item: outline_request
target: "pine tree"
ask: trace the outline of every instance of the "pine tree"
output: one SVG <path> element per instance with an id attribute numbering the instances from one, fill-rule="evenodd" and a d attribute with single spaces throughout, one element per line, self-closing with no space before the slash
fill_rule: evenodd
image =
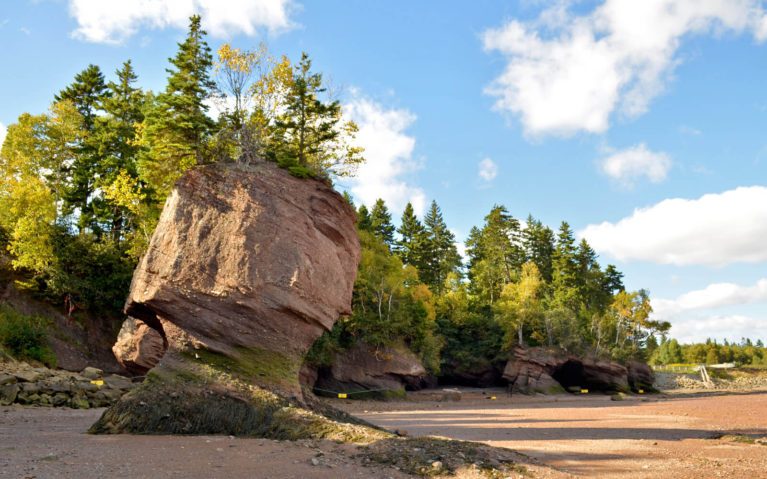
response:
<path id="1" fill-rule="evenodd" d="M 419 277 L 423 283 L 428 285 L 436 294 L 441 295 L 444 290 L 445 282 L 450 272 L 460 273 L 461 259 L 456 247 L 454 235 L 446 226 L 440 209 L 436 201 L 432 201 L 430 208 L 424 219 L 424 223 L 426 234 L 423 269 L 419 269 Z"/>
<path id="2" fill-rule="evenodd" d="M 555 301 L 561 306 L 567 307 L 572 311 L 578 311 L 577 270 L 577 266 L 575 258 L 576 252 L 575 242 L 573 234 L 568 223 L 563 221 L 560 226 L 552 262 L 553 272 L 552 283 Z"/>
<path id="3" fill-rule="evenodd" d="M 82 116 L 83 120 L 82 128 L 91 133 L 93 130 L 98 111 L 102 109 L 102 102 L 107 94 L 107 86 L 103 75 L 100 69 L 97 65 L 90 64 L 86 69 L 76 75 L 73 83 L 54 96 L 56 102 L 64 100 L 70 100 Z"/>
<path id="4" fill-rule="evenodd" d="M 552 257 L 554 253 L 554 235 L 551 229 L 529 215 L 526 222 L 526 226 L 522 233 L 522 242 L 524 246 L 526 254 L 526 260 L 534 262 L 538 268 L 544 281 L 548 283 L 552 281 Z"/>
<path id="5" fill-rule="evenodd" d="M 103 102 L 104 116 L 98 118 L 96 124 L 96 138 L 103 159 L 95 168 L 101 187 L 107 188 L 114 183 L 121 173 L 137 181 L 138 176 L 137 169 L 137 158 L 141 147 L 135 142 L 136 126 L 144 120 L 143 110 L 145 97 L 141 89 L 134 87 L 137 77 L 129 59 L 123 65 L 122 69 L 116 71 L 118 81 L 108 83 L 110 94 Z M 94 200 L 94 208 L 97 218 L 108 223 L 112 239 L 117 242 L 122 238 L 125 217 L 128 213 L 125 208 L 97 196 Z"/>
<path id="6" fill-rule="evenodd" d="M 400 238 L 396 243 L 396 254 L 401 259 L 404 264 L 413 266 L 420 270 L 423 266 L 424 250 L 426 239 L 426 234 L 423 226 L 416 216 L 413 209 L 412 204 L 408 202 L 401 217 L 400 226 L 397 230 L 399 234 Z"/>
<path id="7" fill-rule="evenodd" d="M 391 215 L 383 200 L 379 198 L 376 201 L 371 211 L 371 224 L 374 234 L 377 236 L 391 249 L 394 244 L 394 234 L 395 228 L 391 222 Z"/>
<path id="8" fill-rule="evenodd" d="M 212 93 L 214 86 L 209 74 L 212 63 L 212 57 L 205 39 L 206 32 L 201 28 L 199 15 L 195 15 L 190 18 L 189 32 L 184 42 L 180 43 L 177 55 L 169 60 L 173 67 L 166 70 L 170 74 L 165 91 L 157 97 L 155 105 L 148 111 L 143 130 L 143 142 L 149 147 L 149 151 L 140 158 L 141 174 L 145 181 L 162 194 L 167 194 L 178 177 L 188 168 L 204 162 L 204 144 L 216 124 L 205 114 L 208 109 L 204 102 Z"/>
<path id="9" fill-rule="evenodd" d="M 373 229 L 370 215 L 367 208 L 363 203 L 359 208 L 357 212 L 358 218 L 357 225 L 357 229 L 361 231 L 367 231 L 372 233 Z"/>
<path id="10" fill-rule="evenodd" d="M 98 229 L 95 223 L 91 201 L 95 188 L 94 173 L 102 158 L 94 133 L 98 112 L 102 110 L 104 100 L 108 97 L 108 93 L 103 74 L 98 66 L 91 64 L 84 70 L 76 75 L 74 82 L 54 96 L 56 102 L 67 100 L 71 102 L 80 114 L 82 119 L 81 127 L 83 131 L 81 141 L 71 146 L 76 157 L 68 168 L 69 186 L 63 197 L 65 210 L 69 214 L 78 212 L 77 224 L 81 234 L 88 227 Z"/>
<path id="11" fill-rule="evenodd" d="M 266 152 L 269 157 L 298 176 L 307 176 L 312 174 L 345 176 L 351 173 L 351 169 L 365 160 L 361 155 L 362 149 L 348 144 L 346 140 L 354 137 L 357 127 L 354 122 L 341 122 L 341 105 L 337 100 L 323 101 L 322 97 L 326 92 L 321 73 L 311 73 L 311 61 L 306 53 L 303 53 L 300 63 L 296 67 L 284 101 L 284 114 L 277 118 L 275 122 L 269 147 Z"/>

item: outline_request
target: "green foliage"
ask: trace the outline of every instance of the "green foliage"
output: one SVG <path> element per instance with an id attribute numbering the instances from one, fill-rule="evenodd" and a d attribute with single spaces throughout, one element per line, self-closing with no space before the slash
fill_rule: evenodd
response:
<path id="1" fill-rule="evenodd" d="M 19 313 L 9 306 L 0 303 L 0 344 L 11 354 L 19 359 L 30 359 L 40 361 L 50 367 L 56 367 L 56 357 L 50 349 L 47 342 L 47 333 L 49 326 L 49 321 L 38 316 L 26 316 Z"/>
<path id="2" fill-rule="evenodd" d="M 376 201 L 371 211 L 370 216 L 371 226 L 374 233 L 380 239 L 390 248 L 394 245 L 394 234 L 395 228 L 391 222 L 391 215 L 383 200 L 379 198 Z"/>
<path id="3" fill-rule="evenodd" d="M 649 358 L 649 363 L 655 365 L 667 365 L 685 362 L 693 364 L 709 364 L 732 363 L 745 366 L 754 366 L 767 365 L 767 349 L 759 339 L 755 344 L 749 339 L 743 338 L 739 344 L 729 344 L 726 340 L 722 345 L 709 339 L 704 343 L 699 343 L 680 345 L 674 340 L 663 340 Z"/>
<path id="4" fill-rule="evenodd" d="M 438 296 L 442 294 L 445 283 L 450 273 L 459 273 L 461 264 L 461 259 L 456 249 L 454 236 L 445 223 L 440 209 L 435 200 L 431 205 L 424 218 L 424 233 L 421 239 L 422 245 L 422 251 L 418 273 L 419 279 L 431 289 Z"/>
<path id="5" fill-rule="evenodd" d="M 204 102 L 211 96 L 214 86 L 209 73 L 212 63 L 212 57 L 205 38 L 206 33 L 201 27 L 201 19 L 197 14 L 190 18 L 189 32 L 174 58 L 169 59 L 172 67 L 166 71 L 170 74 L 166 89 L 146 111 L 146 118 L 142 127 L 142 144 L 148 148 L 139 158 L 139 171 L 142 179 L 159 193 L 162 199 L 169 193 L 176 180 L 186 169 L 204 162 L 205 141 L 210 137 L 215 124 L 206 114 L 208 107 Z"/>
<path id="6" fill-rule="evenodd" d="M 356 166 L 364 161 L 361 148 L 351 143 L 357 131 L 357 127 L 352 121 L 342 121 L 341 106 L 338 101 L 328 97 L 327 90 L 323 85 L 322 74 L 311 72 L 311 61 L 306 53 L 303 53 L 300 61 L 293 71 L 281 100 L 281 114 L 277 116 L 269 131 L 270 137 L 265 152 L 266 156 L 289 170 L 294 175 L 304 177 L 313 174 L 325 177 L 334 176 L 347 176 L 353 173 Z"/>

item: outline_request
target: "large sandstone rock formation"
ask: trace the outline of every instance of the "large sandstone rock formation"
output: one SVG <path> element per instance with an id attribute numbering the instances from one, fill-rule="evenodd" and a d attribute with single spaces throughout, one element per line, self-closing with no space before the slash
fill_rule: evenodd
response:
<path id="1" fill-rule="evenodd" d="M 335 356 L 334 365 L 327 368 L 322 368 L 315 384 L 318 390 L 343 393 L 357 393 L 367 391 L 379 392 L 382 397 L 391 392 L 420 389 L 421 382 L 427 373 L 421 361 L 405 347 L 395 348 L 385 346 L 376 348 L 359 340 L 353 347 Z"/>
<path id="2" fill-rule="evenodd" d="M 360 252 L 353 208 L 328 185 L 319 181 L 296 178 L 268 163 L 250 167 L 214 165 L 188 170 L 179 180 L 167 200 L 150 245 L 135 272 L 125 312 L 155 330 L 167 345 L 167 352 L 142 386 L 107 411 L 93 431 L 172 432 L 194 433 L 223 432 L 246 434 L 258 423 L 257 417 L 273 417 L 280 408 L 304 405 L 298 379 L 299 367 L 310 345 L 342 315 L 350 313 L 351 296 Z M 173 420 L 175 416 L 201 413 L 205 418 Z M 153 411 L 150 418 L 143 417 L 145 407 Z"/>
<path id="3" fill-rule="evenodd" d="M 611 361 L 596 361 L 570 356 L 562 356 L 540 348 L 526 348 L 516 347 L 514 353 L 514 360 L 507 363 L 503 377 L 508 380 L 513 391 L 525 393 L 540 392 L 552 392 L 561 388 L 566 389 L 579 389 L 583 388 L 593 391 L 621 391 L 629 389 L 629 370 L 625 367 Z M 638 371 L 639 365 L 633 367 Z"/>

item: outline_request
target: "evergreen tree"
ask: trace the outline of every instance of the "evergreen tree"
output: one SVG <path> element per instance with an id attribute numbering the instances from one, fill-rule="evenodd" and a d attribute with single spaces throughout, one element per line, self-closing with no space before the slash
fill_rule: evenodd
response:
<path id="1" fill-rule="evenodd" d="M 373 229 L 370 215 L 367 208 L 363 203 L 359 208 L 357 212 L 358 218 L 357 225 L 357 229 L 361 231 L 367 231 L 372 233 Z"/>
<path id="2" fill-rule="evenodd" d="M 102 103 L 107 94 L 107 86 L 103 75 L 100 69 L 97 65 L 90 64 L 86 69 L 76 75 L 74 82 L 54 96 L 55 101 L 58 102 L 69 99 L 82 116 L 82 126 L 85 131 L 92 132 L 94 127 L 98 111 L 102 109 Z"/>
<path id="3" fill-rule="evenodd" d="M 469 265 L 469 276 L 473 283 L 473 290 L 486 298 L 492 303 L 499 295 L 504 285 L 517 280 L 523 263 L 525 259 L 525 253 L 521 243 L 519 221 L 512 217 L 504 206 L 495 205 L 485 218 L 485 223 L 481 230 L 472 230 L 467 243 L 467 252 L 470 258 Z"/>
<path id="4" fill-rule="evenodd" d="M 376 201 L 371 211 L 371 224 L 374 234 L 377 236 L 391 249 L 394 244 L 394 234 L 395 228 L 391 222 L 391 215 L 383 200 L 379 198 Z"/>
<path id="5" fill-rule="evenodd" d="M 399 234 L 400 238 L 396 243 L 396 253 L 403 263 L 416 267 L 419 271 L 423 266 L 423 261 L 425 252 L 426 234 L 424 227 L 415 215 L 412 203 L 408 202 L 401 217 L 400 226 L 397 230 Z"/>
<path id="6" fill-rule="evenodd" d="M 123 65 L 122 69 L 116 71 L 118 82 L 109 82 L 110 95 L 103 101 L 104 116 L 98 118 L 96 124 L 96 139 L 102 159 L 95 169 L 101 187 L 105 188 L 113 184 L 122 172 L 136 181 L 138 177 L 137 168 L 137 158 L 141 147 L 135 142 L 136 126 L 144 120 L 143 110 L 145 97 L 141 89 L 134 87 L 137 77 L 129 59 Z M 119 241 L 123 235 L 124 221 L 129 211 L 112 201 L 97 196 L 94 200 L 94 210 L 98 219 L 107 223 L 114 241 Z"/>
<path id="7" fill-rule="evenodd" d="M 157 97 L 155 104 L 147 113 L 143 131 L 143 142 L 149 147 L 149 151 L 140 158 L 141 175 L 145 181 L 163 195 L 168 193 L 177 178 L 188 168 L 204 162 L 204 143 L 211 133 L 215 123 L 206 114 L 208 108 L 204 101 L 210 97 L 214 84 L 208 75 L 212 64 L 212 57 L 205 39 L 206 32 L 201 28 L 199 15 L 195 15 L 190 18 L 189 32 L 184 42 L 180 43 L 177 55 L 169 60 L 173 67 L 166 70 L 170 74 L 165 91 Z"/>
<path id="8" fill-rule="evenodd" d="M 98 66 L 91 64 L 84 70 L 76 75 L 74 82 L 54 96 L 56 102 L 66 100 L 71 102 L 80 114 L 82 120 L 81 127 L 83 131 L 80 142 L 70 145 L 75 155 L 74 161 L 68 166 L 69 186 L 66 191 L 63 198 L 66 213 L 78 213 L 77 223 L 78 228 L 81 233 L 88 227 L 94 228 L 94 214 L 90 201 L 95 189 L 94 173 L 102 158 L 94 134 L 98 112 L 102 110 L 104 100 L 108 97 L 108 93 L 103 74 Z"/>
<path id="9" fill-rule="evenodd" d="M 577 280 L 578 282 L 578 268 L 575 257 L 577 251 L 573 234 L 567 222 L 563 221 L 560 226 L 560 228 L 557 238 L 556 248 L 554 252 L 552 265 L 553 269 L 552 278 L 552 284 L 554 292 L 555 300 L 562 306 L 568 307 L 571 311 L 577 311 L 578 307 Z"/>
<path id="10" fill-rule="evenodd" d="M 461 265 L 461 259 L 456 248 L 454 235 L 446 226 L 440 209 L 436 201 L 432 201 L 430 208 L 424 219 L 426 237 L 422 269 L 419 269 L 419 279 L 430 287 L 436 294 L 441 295 L 444 290 L 445 282 L 449 273 L 454 272 L 458 273 Z"/>
<path id="11" fill-rule="evenodd" d="M 553 267 L 552 263 L 555 246 L 554 235 L 551 229 L 529 215 L 527 219 L 527 224 L 525 228 L 522 232 L 522 241 L 526 254 L 526 260 L 535 263 L 539 270 L 543 279 L 548 283 L 552 280 Z"/>
<path id="12" fill-rule="evenodd" d="M 303 52 L 301 60 L 294 71 L 293 77 L 284 100 L 284 113 L 276 119 L 273 130 L 271 143 L 267 155 L 299 177 L 313 174 L 346 176 L 350 173 L 350 169 L 364 161 L 361 155 L 362 149 L 345 143 L 348 137 L 353 137 L 358 127 L 352 122 L 341 122 L 341 105 L 337 100 L 323 101 L 322 97 L 326 90 L 323 86 L 322 74 L 311 72 L 311 59 Z"/>

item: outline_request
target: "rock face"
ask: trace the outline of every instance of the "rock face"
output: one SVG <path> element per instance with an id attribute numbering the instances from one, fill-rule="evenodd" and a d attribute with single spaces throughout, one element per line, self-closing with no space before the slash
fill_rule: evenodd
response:
<path id="1" fill-rule="evenodd" d="M 51 330 L 47 338 L 50 347 L 57 359 L 57 368 L 77 372 L 88 366 L 95 366 L 110 373 L 125 374 L 128 373 L 115 359 L 110 350 L 114 341 L 114 332 L 123 318 L 114 317 L 78 310 L 75 314 L 76 320 L 70 322 L 60 309 L 17 289 L 14 283 L 15 273 L 2 265 L 2 260 L 7 259 L 0 251 L 0 302 L 10 306 L 20 313 L 26 315 L 38 315 L 50 320 Z"/>
<path id="2" fill-rule="evenodd" d="M 125 312 L 159 331 L 171 350 L 186 351 L 201 349 L 237 359 L 243 351 L 285 362 L 299 363 L 314 341 L 342 315 L 351 313 L 351 295 L 361 250 L 354 224 L 356 217 L 350 205 L 329 186 L 321 182 L 296 178 L 281 169 L 264 164 L 256 168 L 245 169 L 216 165 L 190 170 L 184 174 L 169 197 L 147 251 L 135 272 Z"/>
<path id="3" fill-rule="evenodd" d="M 112 350 L 119 363 L 128 371 L 139 376 L 144 375 L 162 359 L 167 349 L 167 343 L 157 330 L 150 327 L 141 320 L 129 317 L 123 324 Z"/>
<path id="4" fill-rule="evenodd" d="M 584 388 L 593 391 L 620 391 L 629 389 L 628 372 L 627 368 L 616 363 L 608 361 L 596 361 L 578 358 L 574 356 L 561 356 L 540 348 L 525 348 L 517 347 L 514 352 L 514 361 L 508 361 L 503 377 L 508 380 L 513 391 L 525 393 L 541 392 L 546 393 L 563 389 L 567 390 Z"/>
<path id="5" fill-rule="evenodd" d="M 514 361 L 508 361 L 503 374 L 504 379 L 507 379 L 514 392 L 530 393 L 539 392 L 545 393 L 553 392 L 553 388 L 563 387 L 555 380 L 551 376 L 558 362 L 554 356 L 546 351 L 538 348 L 525 349 L 517 347 L 514 352 Z"/>
<path id="6" fill-rule="evenodd" d="M 654 386 L 655 377 L 652 368 L 646 364 L 636 361 L 632 361 L 627 364 L 628 375 L 627 380 L 632 389 L 643 389 Z"/>
<path id="7" fill-rule="evenodd" d="M 258 409 L 267 396 L 270 409 L 286 400 L 285 407 L 304 404 L 298 378 L 303 357 L 315 340 L 341 316 L 351 312 L 351 298 L 360 252 L 353 208 L 327 184 L 314 180 L 297 178 L 271 164 L 264 163 L 249 167 L 217 164 L 190 169 L 180 178 L 168 198 L 148 248 L 134 274 L 125 312 L 156 331 L 167 345 L 167 351 L 142 386 L 112 407 L 93 428 L 93 432 L 173 432 L 194 433 L 223 432 L 220 425 L 255 424 L 253 417 L 268 413 Z M 141 416 L 145 404 L 159 415 L 162 408 L 157 402 L 179 398 L 174 409 L 163 414 L 184 416 L 222 406 L 196 423 Z M 230 433 L 249 433 L 239 429 Z"/>
<path id="8" fill-rule="evenodd" d="M 406 389 L 420 389 L 421 382 L 427 373 L 421 361 L 411 352 L 405 348 L 380 347 L 375 348 L 359 340 L 353 347 L 336 356 L 333 366 L 321 369 L 315 384 L 317 388 L 339 393 L 357 393 L 362 391 L 379 390 L 394 392 Z"/>

